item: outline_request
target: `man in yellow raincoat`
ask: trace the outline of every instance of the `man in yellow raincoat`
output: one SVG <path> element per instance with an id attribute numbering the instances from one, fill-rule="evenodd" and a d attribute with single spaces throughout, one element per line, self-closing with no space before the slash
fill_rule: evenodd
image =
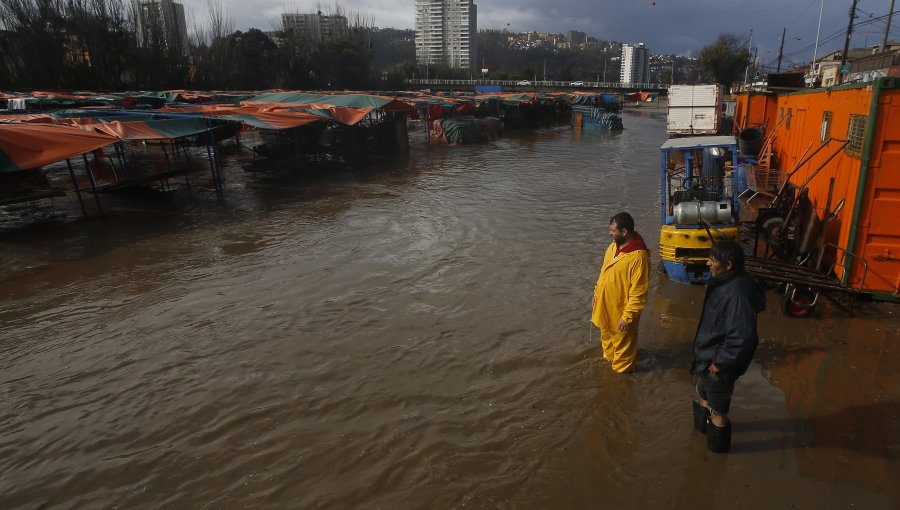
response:
<path id="1" fill-rule="evenodd" d="M 640 315 L 645 305 L 648 291 L 649 269 L 649 251 L 641 236 L 634 229 L 634 220 L 628 212 L 620 212 L 610 219 L 610 235 L 613 241 L 606 250 L 602 267 L 594 292 L 591 322 L 601 330 L 601 342 L 604 358 L 610 362 L 613 370 L 620 373 L 633 371 L 637 350 L 637 332 Z"/>

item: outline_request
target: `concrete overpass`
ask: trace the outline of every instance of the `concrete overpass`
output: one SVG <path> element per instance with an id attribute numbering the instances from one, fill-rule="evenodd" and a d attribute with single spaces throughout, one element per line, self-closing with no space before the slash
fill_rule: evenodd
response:
<path id="1" fill-rule="evenodd" d="M 474 86 L 500 86 L 504 92 L 542 92 L 549 91 L 574 90 L 627 93 L 634 92 L 649 92 L 667 95 L 669 85 L 657 83 L 638 83 L 596 82 L 584 81 L 582 85 L 572 85 L 573 81 L 543 81 L 521 80 L 456 80 L 434 79 L 407 79 L 403 82 L 413 89 L 422 89 L 426 88 L 463 90 L 474 91 Z"/>

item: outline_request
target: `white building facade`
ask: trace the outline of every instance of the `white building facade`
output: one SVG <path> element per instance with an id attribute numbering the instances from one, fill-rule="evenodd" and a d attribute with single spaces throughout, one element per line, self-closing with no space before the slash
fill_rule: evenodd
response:
<path id="1" fill-rule="evenodd" d="M 415 42 L 417 62 L 421 65 L 445 64 L 452 68 L 457 68 L 474 70 L 477 62 L 476 54 L 477 46 L 477 7 L 472 0 L 416 0 L 416 37 Z"/>
<path id="2" fill-rule="evenodd" d="M 649 51 L 642 42 L 636 45 L 623 44 L 620 74 L 620 83 L 647 83 L 649 79 Z"/>

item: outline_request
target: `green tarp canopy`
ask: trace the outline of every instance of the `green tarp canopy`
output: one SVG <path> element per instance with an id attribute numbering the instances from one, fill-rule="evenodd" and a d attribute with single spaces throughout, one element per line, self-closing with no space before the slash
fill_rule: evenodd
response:
<path id="1" fill-rule="evenodd" d="M 243 102 L 253 105 L 253 103 L 272 103 L 284 105 L 325 105 L 358 108 L 386 109 L 391 111 L 410 109 L 407 105 L 391 98 L 361 94 L 347 94 L 339 95 L 313 94 L 293 92 L 276 92 L 258 95 Z"/>
<path id="2" fill-rule="evenodd" d="M 180 94 L 177 92 L 141 92 L 136 94 L 131 97 L 140 98 L 156 98 L 165 100 L 166 103 L 173 103 L 177 101 Z"/>
<path id="3" fill-rule="evenodd" d="M 50 113 L 51 116 L 59 119 L 78 118 L 92 118 L 102 122 L 109 122 L 114 121 L 127 122 L 151 120 L 155 118 L 153 114 L 145 113 L 126 113 L 121 110 L 109 111 L 88 110 L 82 109 L 62 109 Z"/>

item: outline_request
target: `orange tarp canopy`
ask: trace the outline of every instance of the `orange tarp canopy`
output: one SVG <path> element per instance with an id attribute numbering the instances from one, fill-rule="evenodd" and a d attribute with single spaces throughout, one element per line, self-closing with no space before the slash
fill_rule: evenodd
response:
<path id="1" fill-rule="evenodd" d="M 143 122 L 125 122 L 114 121 L 102 123 L 96 122 L 83 124 L 83 129 L 106 134 L 124 140 L 169 140 L 171 136 L 161 133 Z"/>
<path id="2" fill-rule="evenodd" d="M 183 108 L 166 107 L 156 110 L 175 113 L 201 113 L 206 116 L 215 117 L 238 121 L 261 129 L 288 129 L 303 126 L 315 122 L 323 122 L 327 120 L 325 116 L 289 109 L 271 107 L 267 108 L 252 106 L 231 106 L 197 105 Z M 365 117 L 365 113 L 356 115 L 345 112 L 341 114 L 345 119 L 352 120 L 358 116 L 357 122 Z"/>
<path id="3" fill-rule="evenodd" d="M 109 134 L 86 131 L 77 127 L 47 124 L 0 124 L 0 172 L 5 172 L 36 168 L 72 157 L 118 142 L 118 138 Z"/>
<path id="4" fill-rule="evenodd" d="M 15 114 L 3 116 L 0 116 L 0 122 L 7 122 L 50 123 L 55 123 L 55 118 L 48 114 L 44 113 L 33 113 L 31 114 Z"/>
<path id="5" fill-rule="evenodd" d="M 335 120 L 346 125 L 354 125 L 367 116 L 375 108 L 369 107 L 352 107 L 336 106 L 325 104 L 298 104 L 276 103 L 253 103 L 264 109 L 284 109 L 296 111 L 304 109 L 309 110 L 319 110 L 327 113 Z"/>

